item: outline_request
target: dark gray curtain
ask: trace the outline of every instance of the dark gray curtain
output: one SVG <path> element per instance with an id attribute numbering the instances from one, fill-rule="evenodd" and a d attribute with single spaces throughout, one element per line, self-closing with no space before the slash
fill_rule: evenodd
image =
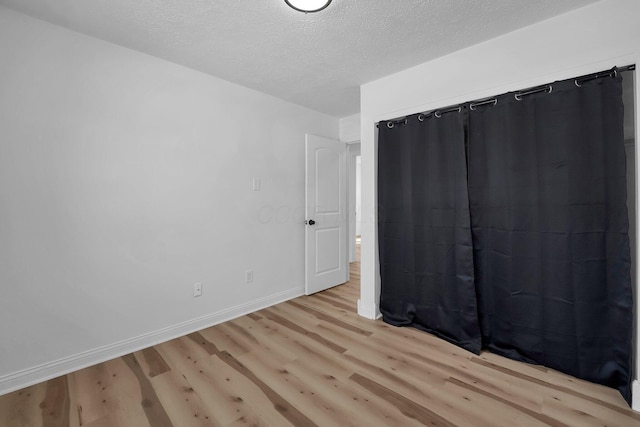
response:
<path id="1" fill-rule="evenodd" d="M 573 80 L 553 83 L 553 92 L 525 96 L 518 102 L 512 93 L 500 96 L 496 105 L 483 106 L 469 112 L 469 190 L 476 279 L 483 344 L 492 351 L 514 359 L 543 364 L 575 376 L 619 389 L 630 403 L 632 306 L 626 188 L 621 77 L 597 79 L 577 86 Z"/>
<path id="2" fill-rule="evenodd" d="M 382 276 L 380 307 L 385 322 L 398 326 L 407 325 L 427 331 L 476 353 L 481 349 L 474 280 L 464 138 L 463 114 L 455 112 L 436 117 L 412 116 L 390 128 L 387 121 L 379 123 L 378 156 L 378 221 L 380 267 Z"/>

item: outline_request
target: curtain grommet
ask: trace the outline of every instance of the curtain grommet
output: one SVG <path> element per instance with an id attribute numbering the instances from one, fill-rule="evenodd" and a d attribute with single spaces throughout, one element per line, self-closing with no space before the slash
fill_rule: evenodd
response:
<path id="1" fill-rule="evenodd" d="M 493 106 L 496 106 L 498 102 L 496 97 L 495 99 L 490 99 L 482 101 L 474 102 L 476 103 L 472 102 L 469 104 L 469 109 L 472 111 L 476 111 L 478 106 L 482 106 L 490 104 L 493 104 Z"/>
<path id="2" fill-rule="evenodd" d="M 392 122 L 387 122 L 387 126 L 390 130 L 391 129 L 394 127 L 394 123 Z"/>

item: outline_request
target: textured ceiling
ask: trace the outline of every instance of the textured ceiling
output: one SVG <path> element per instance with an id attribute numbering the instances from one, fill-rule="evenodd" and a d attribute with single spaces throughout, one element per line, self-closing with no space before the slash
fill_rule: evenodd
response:
<path id="1" fill-rule="evenodd" d="M 303 14 L 290 9 L 283 0 L 0 0 L 1 5 L 62 26 L 216 76 L 337 117 L 342 117 L 359 112 L 359 85 L 597 1 L 594 0 L 334 0 L 328 9 L 315 14 Z"/>

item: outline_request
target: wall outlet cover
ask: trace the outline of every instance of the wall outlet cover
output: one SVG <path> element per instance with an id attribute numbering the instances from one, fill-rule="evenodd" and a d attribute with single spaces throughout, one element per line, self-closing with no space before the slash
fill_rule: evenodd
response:
<path id="1" fill-rule="evenodd" d="M 198 297 L 202 295 L 202 283 L 198 283 L 200 282 L 193 284 L 193 295 L 194 297 Z"/>

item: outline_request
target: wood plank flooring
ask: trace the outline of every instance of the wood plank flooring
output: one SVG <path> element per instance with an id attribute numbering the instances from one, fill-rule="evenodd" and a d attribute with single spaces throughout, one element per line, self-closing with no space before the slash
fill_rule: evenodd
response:
<path id="1" fill-rule="evenodd" d="M 630 410 L 617 391 L 587 382 L 541 367 L 516 362 L 488 353 L 477 356 L 423 332 L 408 328 L 396 328 L 379 321 L 371 321 L 357 316 L 355 307 L 359 292 L 359 262 L 351 265 L 351 282 L 309 297 L 301 297 L 174 340 L 0 397 L 0 427 L 50 427 L 81 426 L 89 427 L 288 426 L 571 426 L 640 426 L 640 414 Z"/>

